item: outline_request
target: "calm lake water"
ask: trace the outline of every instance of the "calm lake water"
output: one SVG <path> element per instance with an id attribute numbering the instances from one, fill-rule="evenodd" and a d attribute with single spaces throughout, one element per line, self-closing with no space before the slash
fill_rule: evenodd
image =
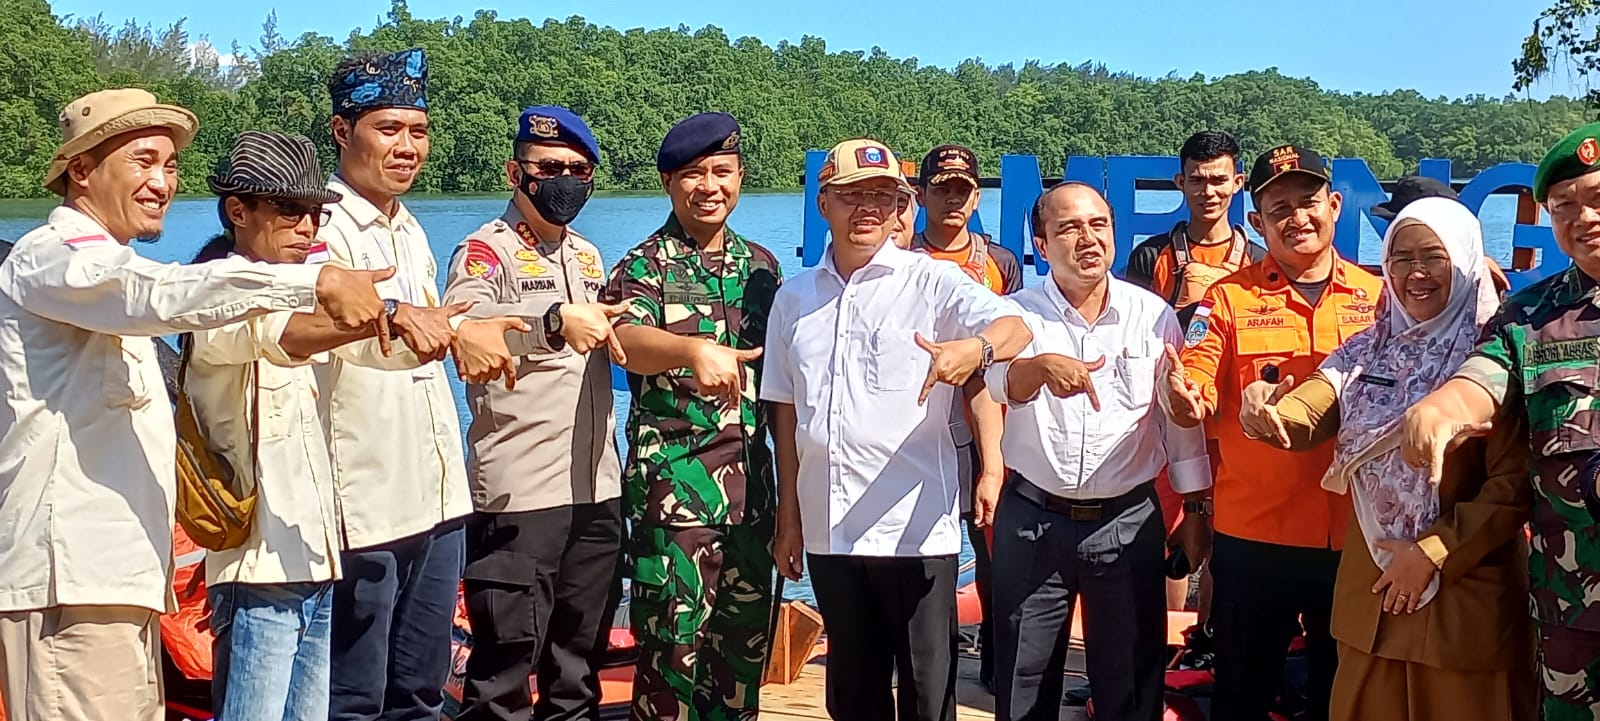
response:
<path id="1" fill-rule="evenodd" d="M 612 195 L 593 198 L 573 227 L 598 246 L 608 267 L 663 223 L 671 207 L 666 197 L 657 195 Z M 743 196 L 729 224 L 742 235 L 768 247 L 777 255 L 787 278 L 804 270 L 796 252 L 801 243 L 804 196 L 799 193 L 748 193 Z M 442 275 L 454 247 L 471 232 L 502 213 L 508 196 L 413 196 L 405 202 L 427 232 Z M 136 246 L 141 254 L 160 261 L 186 261 L 219 229 L 214 198 L 183 199 L 173 204 L 167 218 L 165 235 L 158 242 Z M 1516 204 L 1513 196 L 1494 196 L 1487 202 L 1483 216 L 1488 254 L 1504 264 L 1508 261 Z M 47 201 L 0 201 L 0 238 L 14 240 L 41 223 L 54 204 Z M 1175 209 L 1182 200 L 1175 191 L 1140 191 L 1137 208 L 1144 213 Z M 1000 214 L 1000 191 L 985 191 L 980 208 L 991 233 L 995 232 Z M 1364 222 L 1361 263 L 1374 262 L 1379 251 L 1377 235 Z M 620 447 L 627 448 L 620 431 L 627 415 L 628 399 L 623 393 L 615 394 Z M 468 421 L 463 387 L 451 371 L 450 375 L 464 429 Z M 810 600 L 810 585 L 804 581 L 786 586 L 787 596 Z M 1026 286 L 1038 285 L 1043 279 L 1029 267 L 1024 274 Z M 972 555 L 970 546 L 964 545 L 963 562 Z"/>

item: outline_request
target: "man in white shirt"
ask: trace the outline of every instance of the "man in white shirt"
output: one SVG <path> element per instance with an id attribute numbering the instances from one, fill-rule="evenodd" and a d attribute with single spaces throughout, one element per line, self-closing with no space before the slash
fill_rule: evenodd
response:
<path id="1" fill-rule="evenodd" d="M 450 636 L 464 560 L 464 517 L 472 511 L 456 405 L 440 359 L 457 339 L 449 326 L 417 322 L 409 333 L 423 337 L 425 352 L 396 351 L 387 364 L 374 368 L 358 344 L 333 349 L 331 363 L 318 365 L 319 407 L 329 439 L 340 512 L 344 578 L 335 584 L 330 717 L 336 721 L 431 721 L 440 715 L 451 656 Z M 436 263 L 422 228 L 398 198 L 408 191 L 429 155 L 425 55 L 418 48 L 387 55 L 365 54 L 340 61 L 328 83 L 333 102 L 332 134 L 339 147 L 339 169 L 327 187 L 343 196 L 318 234 L 329 263 L 356 268 L 395 266 L 395 278 L 379 286 L 398 324 L 406 326 L 401 302 L 418 307 L 439 306 Z M 532 329 L 519 319 L 458 320 L 460 335 L 479 333 L 497 341 L 505 358 L 504 331 Z"/>
<path id="2" fill-rule="evenodd" d="M 187 266 L 159 263 L 140 257 L 129 244 L 159 235 L 178 186 L 177 155 L 195 135 L 196 119 L 188 110 L 160 104 L 145 90 L 121 89 L 95 92 L 68 104 L 61 117 L 64 138 L 46 175 L 45 187 L 65 197 L 44 225 L 22 237 L 0 270 L 0 454 L 0 693 L 9 721 L 162 720 L 158 615 L 175 609 L 171 583 L 176 483 L 176 434 L 153 336 L 215 328 L 272 311 L 322 311 L 332 326 L 369 329 L 382 315 L 382 304 L 371 284 L 388 273 L 265 265 L 238 258 Z"/>
<path id="3" fill-rule="evenodd" d="M 1111 209 L 1097 191 L 1083 184 L 1066 183 L 1040 195 L 1031 217 L 1036 248 L 1050 266 L 1050 281 L 1011 296 L 1027 312 L 1034 339 L 1015 361 L 996 364 L 985 375 L 992 396 L 1009 405 L 1001 449 L 1014 475 L 999 501 L 995 521 L 994 609 L 997 622 L 997 719 L 1008 721 L 1056 716 L 1061 702 L 1064 655 L 1074 597 L 1083 594 L 1088 667 L 1097 720 L 1158 721 L 1162 712 L 1165 623 L 1164 526 L 1153 483 L 1170 459 L 1170 480 L 1177 491 L 1198 498 L 1212 485 L 1203 429 L 1174 425 L 1153 392 L 1166 346 L 1183 340 L 1175 314 L 1158 296 L 1109 275 L 1115 252 Z M 1208 526 L 1187 519 L 1174 533 L 1194 559 L 1202 557 L 1195 536 Z"/>
<path id="4" fill-rule="evenodd" d="M 822 265 L 779 289 L 768 327 L 761 398 L 774 404 L 774 434 L 780 482 L 779 523 L 774 553 L 780 573 L 797 580 L 806 557 L 830 642 L 826 705 L 834 720 L 948 721 L 954 718 L 955 584 L 960 544 L 958 464 L 948 425 L 956 387 L 995 360 L 1014 358 L 1031 337 L 1015 306 L 972 281 L 956 266 L 896 247 L 887 241 L 910 190 L 891 151 L 873 140 L 849 140 L 833 148 L 818 175 L 823 191 L 818 201 L 833 238 Z M 898 715 L 892 692 L 898 667 Z"/>

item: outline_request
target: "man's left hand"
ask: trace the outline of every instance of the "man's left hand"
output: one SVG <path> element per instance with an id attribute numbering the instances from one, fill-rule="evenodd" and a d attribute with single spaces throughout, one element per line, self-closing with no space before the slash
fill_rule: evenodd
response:
<path id="1" fill-rule="evenodd" d="M 426 363 L 442 360 L 448 355 L 455 333 L 450 326 L 450 318 L 468 312 L 475 304 L 474 300 L 440 307 L 419 307 L 406 303 L 400 303 L 392 319 L 392 327 L 395 332 L 421 361 Z"/>
<path id="2" fill-rule="evenodd" d="M 931 342 L 917 332 L 914 342 L 932 356 L 929 371 L 918 401 L 919 405 L 924 404 L 934 388 L 940 382 L 955 386 L 962 386 L 983 363 L 983 342 L 976 337 L 940 343 Z"/>
<path id="3" fill-rule="evenodd" d="M 1182 520 L 1173 531 L 1168 545 L 1176 545 L 1182 548 L 1193 570 L 1198 570 L 1211 554 L 1213 534 L 1210 519 L 1198 513 L 1185 513 Z"/>

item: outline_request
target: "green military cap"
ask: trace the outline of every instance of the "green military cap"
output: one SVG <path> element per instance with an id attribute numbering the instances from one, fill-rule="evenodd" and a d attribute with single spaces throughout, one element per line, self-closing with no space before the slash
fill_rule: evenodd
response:
<path id="1" fill-rule="evenodd" d="M 1600 121 L 1582 127 L 1567 135 L 1549 150 L 1537 168 L 1533 182 L 1533 194 L 1535 201 L 1543 203 L 1547 200 L 1550 187 L 1555 184 L 1570 180 L 1600 169 Z"/>

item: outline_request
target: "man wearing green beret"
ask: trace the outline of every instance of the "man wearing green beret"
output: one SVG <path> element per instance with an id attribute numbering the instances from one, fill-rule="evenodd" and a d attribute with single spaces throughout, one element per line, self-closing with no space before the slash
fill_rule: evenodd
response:
<path id="1" fill-rule="evenodd" d="M 1533 184 L 1534 197 L 1550 214 L 1553 234 L 1561 250 L 1573 259 L 1572 266 L 1509 297 L 1495 318 L 1484 328 L 1478 349 L 1449 382 L 1411 408 L 1405 416 L 1403 450 L 1409 464 L 1429 468 L 1437 484 L 1446 452 L 1467 437 L 1482 434 L 1494 423 L 1525 413 L 1531 437 L 1532 531 L 1530 562 L 1532 609 L 1538 620 L 1543 714 L 1546 721 L 1590 720 L 1600 716 L 1600 501 L 1595 484 L 1600 474 L 1600 281 L 1600 127 L 1599 122 L 1573 132 L 1551 149 L 1539 166 Z M 1423 549 L 1441 568 L 1452 548 Z"/>

